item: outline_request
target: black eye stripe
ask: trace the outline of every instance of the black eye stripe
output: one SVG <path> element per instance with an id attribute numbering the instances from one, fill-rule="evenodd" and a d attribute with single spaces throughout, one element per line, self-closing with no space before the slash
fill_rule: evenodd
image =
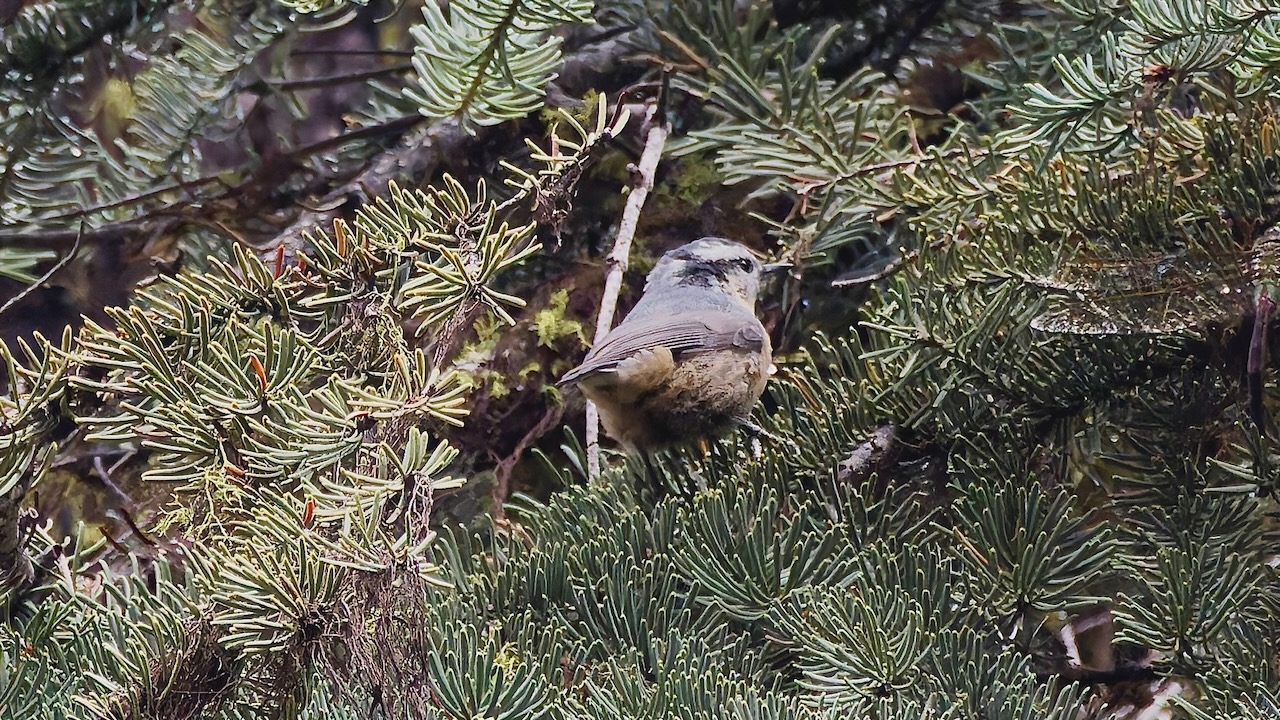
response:
<path id="1" fill-rule="evenodd" d="M 684 261 L 705 269 L 715 269 L 719 274 L 731 269 L 736 269 L 746 272 L 752 272 L 756 267 L 755 263 L 750 257 L 705 259 L 694 253 L 681 249 L 671 253 L 670 257 L 675 260 Z"/>
<path id="2" fill-rule="evenodd" d="M 754 264 L 749 258 L 730 259 L 718 260 L 713 263 L 717 266 L 724 268 L 733 268 L 748 272 L 754 270 Z"/>

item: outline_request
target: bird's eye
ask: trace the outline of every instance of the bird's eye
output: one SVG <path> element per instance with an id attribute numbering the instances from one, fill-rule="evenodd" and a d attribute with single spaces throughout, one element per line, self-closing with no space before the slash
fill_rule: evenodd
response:
<path id="1" fill-rule="evenodd" d="M 735 263 L 738 268 L 745 272 L 750 272 L 754 269 L 754 264 L 751 260 L 743 258 L 736 261 Z"/>

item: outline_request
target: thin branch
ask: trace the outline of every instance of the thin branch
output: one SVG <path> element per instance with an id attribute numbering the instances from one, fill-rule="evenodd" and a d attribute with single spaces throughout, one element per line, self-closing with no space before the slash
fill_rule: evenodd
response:
<path id="1" fill-rule="evenodd" d="M 221 181 L 221 175 L 214 174 L 187 181 L 175 182 L 121 198 L 112 202 L 85 207 L 61 214 L 46 216 L 39 219 L 43 222 L 81 218 L 102 211 L 134 204 L 153 197 L 176 190 L 186 190 Z"/>
<path id="2" fill-rule="evenodd" d="M 401 116 L 379 124 L 364 127 L 313 143 L 288 150 L 287 155 L 292 158 L 301 159 L 309 158 L 342 146 L 347 143 L 387 135 L 392 135 L 401 133 L 422 121 L 422 116 L 414 114 Z"/>
<path id="3" fill-rule="evenodd" d="M 282 91 L 290 91 L 319 88 L 374 79 L 385 75 L 412 70 L 412 63 L 403 63 L 396 65 L 347 74 L 295 79 L 270 79 L 265 82 L 273 88 Z"/>
<path id="4" fill-rule="evenodd" d="M 918 251 L 913 251 L 900 255 L 882 267 L 865 274 L 857 274 L 836 279 L 831 282 L 832 287 L 843 287 L 865 285 L 885 278 L 894 274 L 908 262 L 913 261 L 918 257 Z"/>
<path id="5" fill-rule="evenodd" d="M 917 165 L 922 165 L 951 158 L 960 155 L 969 155 L 971 159 L 978 159 L 988 156 L 991 151 L 984 149 L 973 150 L 967 147 L 957 147 L 930 155 L 914 156 L 896 160 L 864 165 L 848 172 L 842 173 L 826 184 L 831 185 L 844 181 L 888 170 Z"/>
<path id="6" fill-rule="evenodd" d="M 84 226 L 82 221 L 80 228 L 73 245 L 69 252 L 55 263 L 45 274 L 29 285 L 0 307 L 0 316 L 1 316 L 47 281 L 69 263 L 76 254 L 83 238 Z"/>
<path id="7" fill-rule="evenodd" d="M 79 230 L 69 228 L 53 229 L 39 229 L 4 231 L 0 233 L 0 244 L 26 244 L 48 246 L 77 241 L 81 238 L 91 241 L 113 241 L 144 232 L 151 227 L 155 216 L 147 216 L 142 218 L 111 222 L 99 227 Z"/>
<path id="8" fill-rule="evenodd" d="M 624 273 L 627 269 L 631 245 L 638 223 L 641 209 L 654 183 L 657 167 L 670 132 L 670 126 L 661 110 L 663 103 L 661 95 L 647 114 L 646 121 L 651 123 L 639 164 L 636 169 L 636 181 L 628 196 L 613 248 L 606 261 L 609 267 L 597 322 L 593 345 L 600 343 L 611 329 Z M 588 401 L 586 411 L 586 431 L 588 474 L 593 478 L 599 475 L 600 468 L 599 451 L 599 414 L 594 404 Z"/>
<path id="9" fill-rule="evenodd" d="M 291 52 L 291 56 L 378 56 L 411 57 L 415 54 L 411 50 L 378 49 L 356 50 L 322 49 L 315 50 L 295 50 Z"/>
<path id="10" fill-rule="evenodd" d="M 493 516 L 496 522 L 501 523 L 505 517 L 504 507 L 510 496 L 511 477 L 516 464 L 525 456 L 525 452 L 544 435 L 561 423 L 564 409 L 563 405 L 551 405 L 546 411 L 540 420 L 523 435 L 508 455 L 497 460 L 494 470 L 495 481 L 491 491 Z"/>

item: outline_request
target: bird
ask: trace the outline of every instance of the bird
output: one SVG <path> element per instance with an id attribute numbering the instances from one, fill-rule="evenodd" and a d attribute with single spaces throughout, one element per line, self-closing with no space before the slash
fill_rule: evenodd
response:
<path id="1" fill-rule="evenodd" d="M 744 245 L 722 237 L 704 237 L 664 253 L 647 277 L 643 294 L 630 313 L 589 351 L 582 363 L 565 374 L 557 384 L 576 383 L 585 397 L 596 405 L 605 431 L 633 455 L 719 434 L 735 425 L 754 427 L 747 418 L 764 391 L 771 369 L 772 349 L 769 335 L 756 315 L 755 305 L 763 273 L 789 266 L 786 262 L 764 265 Z"/>

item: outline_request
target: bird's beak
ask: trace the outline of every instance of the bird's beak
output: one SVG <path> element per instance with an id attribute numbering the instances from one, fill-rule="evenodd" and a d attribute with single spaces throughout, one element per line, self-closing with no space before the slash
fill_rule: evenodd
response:
<path id="1" fill-rule="evenodd" d="M 793 263 L 783 261 L 778 262 L 763 264 L 762 269 L 763 273 L 768 274 L 774 273 L 780 271 L 787 270 L 793 267 Z"/>

